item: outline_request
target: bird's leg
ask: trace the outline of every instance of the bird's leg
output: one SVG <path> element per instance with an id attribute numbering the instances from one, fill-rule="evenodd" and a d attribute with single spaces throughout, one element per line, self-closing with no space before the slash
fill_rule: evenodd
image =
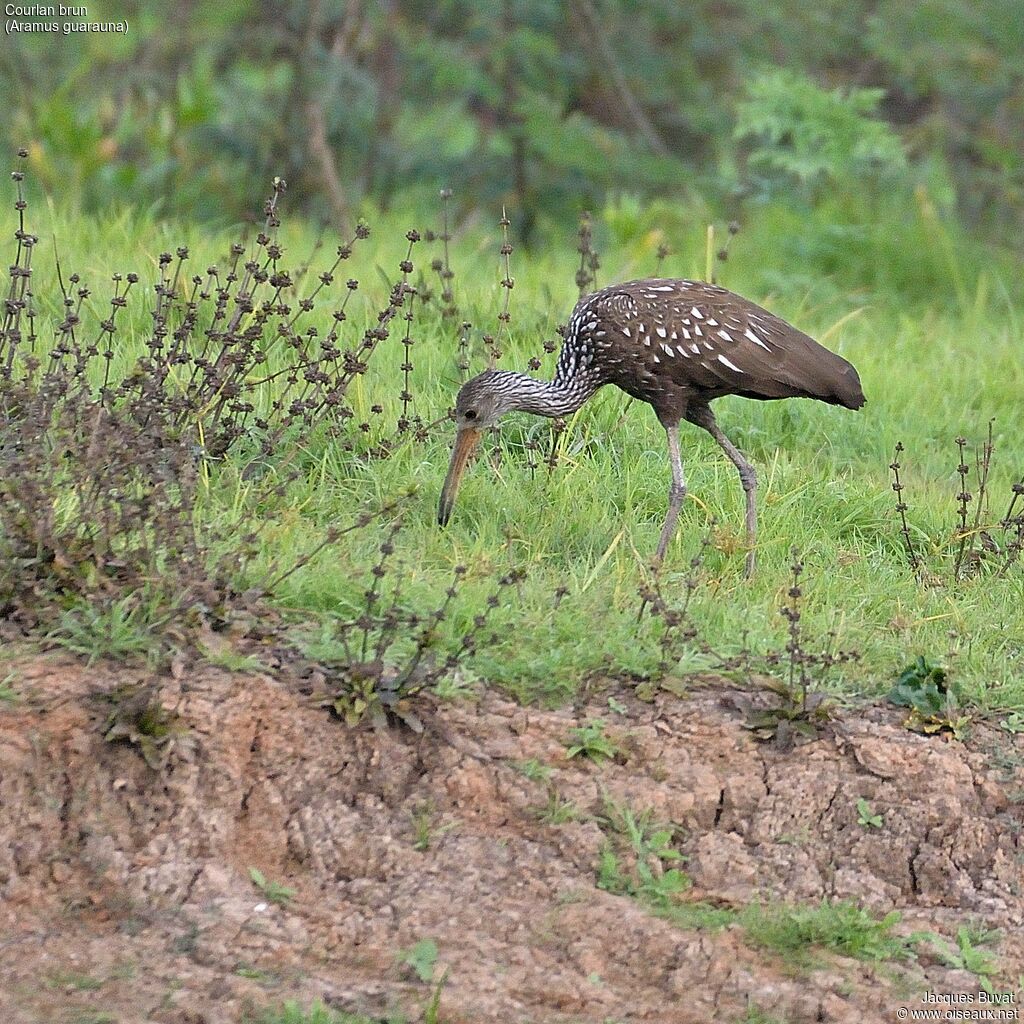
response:
<path id="1" fill-rule="evenodd" d="M 680 510 L 687 492 L 679 442 L 678 423 L 666 427 L 672 475 L 672 480 L 669 491 L 668 508 L 655 555 L 655 568 L 660 568 L 669 543 L 674 533 Z"/>
<path id="2" fill-rule="evenodd" d="M 705 429 L 716 441 L 737 468 L 746 499 L 746 533 L 747 553 L 745 567 L 745 577 L 749 578 L 753 573 L 755 565 L 755 546 L 757 527 L 756 500 L 757 483 L 755 469 L 721 430 L 709 406 L 699 406 L 688 410 L 687 417 L 689 421 Z"/>
<path id="3" fill-rule="evenodd" d="M 678 423 L 666 427 L 672 475 L 672 480 L 669 491 L 668 509 L 661 533 L 653 563 L 655 578 L 659 572 L 668 545 L 674 533 L 679 513 L 687 492 L 684 476 L 678 433 Z M 649 600 L 648 596 L 642 596 L 637 622 L 641 621 Z"/>

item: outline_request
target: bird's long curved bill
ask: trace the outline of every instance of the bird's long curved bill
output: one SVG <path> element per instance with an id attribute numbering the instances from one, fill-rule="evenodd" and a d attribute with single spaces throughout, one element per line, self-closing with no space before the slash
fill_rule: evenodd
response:
<path id="1" fill-rule="evenodd" d="M 473 428 L 463 428 L 458 431 L 440 498 L 438 513 L 438 521 L 441 526 L 447 525 L 456 497 L 463 472 L 470 456 L 476 448 L 482 434 L 481 430 Z"/>

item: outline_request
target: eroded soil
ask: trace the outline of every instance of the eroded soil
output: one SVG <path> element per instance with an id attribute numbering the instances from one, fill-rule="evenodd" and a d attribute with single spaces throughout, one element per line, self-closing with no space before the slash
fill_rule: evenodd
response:
<path id="1" fill-rule="evenodd" d="M 951 937 L 968 920 L 1002 930 L 996 988 L 1014 988 L 1024 968 L 1024 843 L 1021 838 L 1024 738 L 980 724 L 965 744 L 911 734 L 893 709 L 863 708 L 845 712 L 819 738 L 785 753 L 758 742 L 743 727 L 734 692 L 722 684 L 642 704 L 620 686 L 614 713 L 605 693 L 572 710 L 526 710 L 490 693 L 471 703 L 424 704 L 425 733 L 346 728 L 291 684 L 267 676 L 202 669 L 159 680 L 158 698 L 185 730 L 156 771 L 129 742 L 105 743 L 101 728 L 110 709 L 100 695 L 141 677 L 48 659 L 13 664 L 17 702 L 0 704 L 0 1013 L 7 1022 L 98 1021 L 234 1024 L 251 1008 L 293 998 L 381 1016 L 398 1006 L 414 1020 L 431 992 L 395 955 L 423 939 L 434 940 L 447 975 L 440 1017 L 449 1024 L 741 1021 L 751 1008 L 785 1021 L 893 1021 L 899 1005 L 919 1006 L 922 992 L 977 992 L 978 978 L 923 953 L 916 963 L 874 965 L 827 954 L 803 973 L 747 943 L 738 925 L 716 931 L 682 930 L 630 899 L 597 888 L 597 864 L 605 836 L 597 822 L 611 798 L 675 824 L 694 888 L 682 898 L 738 907 L 756 899 L 854 899 L 877 912 L 902 911 L 901 932 L 927 928 Z M 570 728 L 600 716 L 627 755 L 605 764 L 565 756 Z M 540 818 L 552 791 L 575 805 L 583 819 L 555 825 Z M 296 893 L 283 907 L 268 899 L 249 878 L 251 867 Z M 517 765 L 532 759 L 552 768 L 548 782 L 530 780 Z M 884 819 L 881 828 L 857 823 L 859 797 Z"/>

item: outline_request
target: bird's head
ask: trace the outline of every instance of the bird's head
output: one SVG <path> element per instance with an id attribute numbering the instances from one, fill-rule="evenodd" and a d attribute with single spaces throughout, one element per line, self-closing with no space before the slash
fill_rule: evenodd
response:
<path id="1" fill-rule="evenodd" d="M 485 429 L 493 425 L 506 413 L 516 408 L 517 389 L 516 384 L 521 375 L 504 371 L 488 370 L 466 382 L 459 391 L 456 401 L 455 414 L 457 433 L 439 503 L 438 522 L 443 526 L 448 523 L 463 472 Z"/>

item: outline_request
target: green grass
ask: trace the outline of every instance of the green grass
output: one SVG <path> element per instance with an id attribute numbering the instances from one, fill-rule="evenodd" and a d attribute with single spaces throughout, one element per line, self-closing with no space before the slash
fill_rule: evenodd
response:
<path id="1" fill-rule="evenodd" d="M 273 880 L 269 880 L 257 868 L 249 867 L 249 878 L 256 887 L 269 901 L 286 908 L 295 896 L 295 890 L 287 887 Z"/>
<path id="2" fill-rule="evenodd" d="M 791 906 L 782 904 L 752 905 L 744 909 L 739 917 L 748 944 L 770 950 L 795 967 L 805 968 L 811 965 L 814 951 L 823 949 L 858 959 L 870 961 L 903 960 L 914 959 L 916 947 L 923 936 L 919 934 L 905 937 L 893 934 L 893 929 L 901 917 L 896 911 L 879 920 L 851 903 L 822 901 L 818 906 Z"/>
<path id="3" fill-rule="evenodd" d="M 1021 309 L 1012 269 L 1000 253 L 938 245 L 939 226 L 912 209 L 900 221 L 865 229 L 844 271 L 842 246 L 833 242 L 824 260 L 821 222 L 803 226 L 790 214 L 767 208 L 744 227 L 720 276 L 723 284 L 766 304 L 842 353 L 859 368 L 869 403 L 860 414 L 797 400 L 769 404 L 726 398 L 715 405 L 723 428 L 757 465 L 761 483 L 757 575 L 743 580 L 742 495 L 734 468 L 698 429 L 683 430 L 689 494 L 662 576 L 667 597 L 679 591 L 712 517 L 719 523 L 690 608 L 704 638 L 723 652 L 783 646 L 786 624 L 779 614 L 795 545 L 807 566 L 802 625 L 811 638 L 835 630 L 838 644 L 863 656 L 836 671 L 834 685 L 845 694 L 879 695 L 919 653 L 941 660 L 952 645 L 957 653 L 950 668 L 966 699 L 988 708 L 1024 708 L 1023 570 L 952 583 L 946 571 L 935 585 L 920 585 L 905 564 L 888 467 L 896 441 L 904 442 L 904 495 L 914 539 L 934 565 L 947 557 L 954 517 L 956 434 L 978 441 L 995 418 L 992 518 L 997 518 L 1024 466 L 1020 411 L 1024 366 L 1019 357 Z M 441 531 L 434 520 L 453 429 L 441 423 L 424 442 L 408 439 L 386 460 L 354 458 L 319 430 L 297 440 L 304 475 L 281 506 L 263 510 L 261 563 L 250 567 L 254 578 L 316 546 L 328 524 L 347 525 L 358 511 L 415 488 L 403 508 L 396 552 L 405 604 L 433 609 L 459 562 L 471 568 L 461 595 L 443 627 L 450 639 L 460 635 L 493 587 L 493 573 L 522 565 L 530 575 L 492 616 L 499 638 L 475 657 L 473 673 L 524 701 L 563 703 L 595 672 L 646 673 L 658 664 L 658 622 L 637 623 L 637 586 L 657 540 L 665 510 L 669 471 L 663 432 L 650 409 L 609 387 L 568 421 L 556 468 L 527 469 L 529 441 L 550 444 L 551 423 L 524 415 L 508 416 L 467 474 L 450 526 Z M 59 316 L 60 304 L 48 240 L 56 234 L 65 276 L 75 270 L 93 290 L 84 315 L 106 316 L 110 274 L 136 270 L 143 280 L 119 320 L 125 327 L 115 364 L 130 367 L 148 330 L 155 254 L 188 243 L 195 272 L 222 260 L 235 233 L 159 224 L 128 211 L 94 219 L 34 204 L 27 217 L 39 235 L 33 282 L 42 325 Z M 474 331 L 498 334 L 503 366 L 521 369 L 566 318 L 575 300 L 573 241 L 511 256 L 515 285 L 507 334 L 497 320 L 503 300 L 498 231 L 475 228 L 452 242 L 456 300 Z M 274 598 L 300 618 L 325 621 L 308 635 L 330 637 L 331 620 L 357 616 L 382 527 L 350 532 L 282 583 Z M 374 234 L 342 269 L 362 282 L 349 311 L 349 339 L 357 337 L 383 304 L 410 226 L 426 228 L 437 218 L 370 214 Z M 443 415 L 457 392 L 456 348 L 459 328 L 428 309 L 413 324 L 413 409 L 428 423 Z M 625 202 L 610 211 L 598 284 L 653 273 L 662 230 L 650 230 L 646 212 Z M 357 418 L 371 421 L 368 445 L 393 432 L 400 410 L 401 327 L 378 350 L 350 394 Z M 133 649 L 145 631 L 131 619 L 96 626 L 75 610 L 62 641 L 92 653 Z M 251 488 L 235 455 L 213 469 L 203 518 L 231 525 Z M 674 249 L 663 275 L 700 276 L 704 264 L 703 227 L 678 210 L 662 210 Z M 286 219 L 281 235 L 291 267 L 302 263 L 312 246 L 313 228 Z M 321 303 L 307 321 L 327 333 L 331 307 Z M 425 271 L 434 252 L 423 243 L 412 258 Z M 331 239 L 312 270 L 330 262 Z M 546 356 L 541 374 L 551 375 L 555 356 Z M 472 370 L 486 365 L 477 343 Z M 313 272 L 299 288 L 305 294 L 316 284 Z M 906 282 L 910 300 L 890 282 Z"/>
<path id="4" fill-rule="evenodd" d="M 95 991 L 101 989 L 104 984 L 104 980 L 82 972 L 64 971 L 56 971 L 46 975 L 46 985 L 53 988 L 65 988 L 83 991 Z"/>
<path id="5" fill-rule="evenodd" d="M 372 1019 L 363 1015 L 346 1013 L 332 1010 L 320 1002 L 315 1002 L 304 1010 L 297 1001 L 287 1001 L 279 1006 L 263 1010 L 258 1016 L 246 1016 L 244 1024 L 385 1024 L 378 1019 Z M 392 1024 L 400 1024 L 405 1018 L 391 1017 Z"/>

